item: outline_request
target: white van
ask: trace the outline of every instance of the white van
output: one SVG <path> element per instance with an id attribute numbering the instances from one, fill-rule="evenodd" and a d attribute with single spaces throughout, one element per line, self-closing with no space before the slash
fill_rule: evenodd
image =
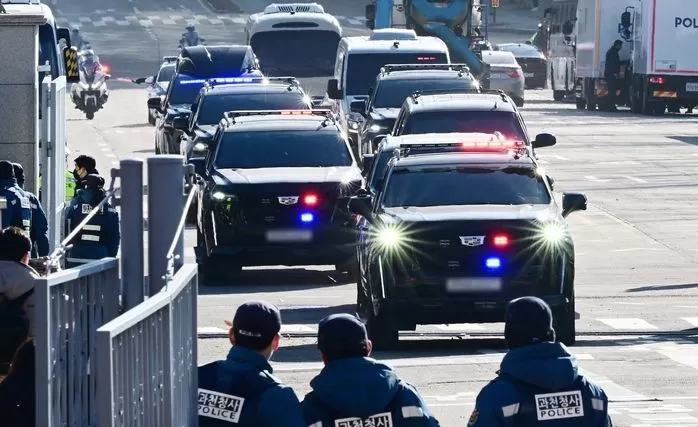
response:
<path id="1" fill-rule="evenodd" d="M 345 37 L 341 39 L 337 51 L 333 78 L 328 81 L 327 95 L 344 128 L 348 132 L 351 142 L 355 147 L 358 127 L 358 117 L 351 113 L 351 102 L 367 99 L 370 89 L 374 84 L 381 67 L 387 64 L 446 64 L 450 63 L 449 51 L 445 43 L 439 38 L 417 36 L 413 29 L 373 29 L 371 36 Z"/>
<path id="2" fill-rule="evenodd" d="M 290 3 L 288 4 L 270 4 L 263 12 L 254 14 L 248 18 L 245 29 L 246 43 L 251 46 L 259 59 L 263 74 L 272 76 L 291 75 L 297 77 L 332 76 L 337 48 L 342 35 L 342 27 L 333 15 L 325 12 L 323 6 L 317 3 Z"/>

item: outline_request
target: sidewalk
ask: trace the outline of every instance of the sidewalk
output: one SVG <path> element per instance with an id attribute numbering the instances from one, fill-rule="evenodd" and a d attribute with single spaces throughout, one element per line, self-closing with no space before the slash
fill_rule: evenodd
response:
<path id="1" fill-rule="evenodd" d="M 516 2 L 522 5 L 515 4 L 509 0 L 501 0 L 499 8 L 494 9 L 494 18 L 491 14 L 488 22 L 490 31 L 497 31 L 526 34 L 531 35 L 536 32 L 545 8 L 550 2 L 550 0 L 541 0 L 538 8 L 532 8 L 530 1 Z"/>

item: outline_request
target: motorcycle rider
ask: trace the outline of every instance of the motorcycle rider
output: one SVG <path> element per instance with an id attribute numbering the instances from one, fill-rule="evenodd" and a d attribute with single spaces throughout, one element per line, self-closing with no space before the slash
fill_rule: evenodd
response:
<path id="1" fill-rule="evenodd" d="M 189 24 L 184 28 L 188 31 L 182 33 L 182 37 L 180 40 L 179 47 L 180 49 L 184 47 L 195 46 L 200 45 L 204 40 L 200 37 L 198 32 L 194 24 Z"/>
<path id="2" fill-rule="evenodd" d="M 87 43 L 87 41 L 81 36 L 79 28 L 75 27 L 72 29 L 71 38 L 71 45 L 75 47 L 78 51 L 80 51 L 84 48 Z"/>
<path id="3" fill-rule="evenodd" d="M 43 257 L 49 255 L 48 223 L 45 212 L 39 200 L 35 195 L 24 188 L 25 180 L 24 170 L 21 164 L 17 163 L 13 163 L 14 174 L 18 185 L 29 197 L 31 205 L 32 217 L 30 235 L 32 243 L 32 255 Z"/>
<path id="4" fill-rule="evenodd" d="M 90 84 L 94 82 L 97 74 L 103 72 L 102 65 L 101 65 L 97 56 L 92 49 L 88 49 L 81 53 L 79 61 L 80 76 L 82 82 Z M 73 84 L 71 92 L 72 91 L 73 100 L 77 107 L 79 99 L 78 86 L 77 84 Z M 105 89 L 104 93 L 101 100 L 102 104 L 107 103 L 109 92 Z"/>

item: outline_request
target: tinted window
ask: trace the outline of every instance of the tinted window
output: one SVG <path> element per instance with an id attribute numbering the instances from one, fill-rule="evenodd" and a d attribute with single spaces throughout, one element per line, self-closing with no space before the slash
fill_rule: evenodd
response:
<path id="1" fill-rule="evenodd" d="M 474 81 L 469 78 L 462 78 L 425 80 L 385 80 L 380 83 L 377 89 L 373 106 L 375 108 L 400 108 L 407 97 L 416 91 L 455 90 L 473 89 Z"/>
<path id="2" fill-rule="evenodd" d="M 201 125 L 210 125 L 217 124 L 222 118 L 224 113 L 228 111 L 245 110 L 274 110 L 297 109 L 310 109 L 310 106 L 305 102 L 303 94 L 294 90 L 293 92 L 273 93 L 249 93 L 227 94 L 215 94 L 206 96 L 203 100 L 198 118 L 197 123 Z"/>
<path id="3" fill-rule="evenodd" d="M 534 57 L 542 55 L 540 51 L 534 47 L 530 45 L 500 45 L 499 48 L 504 51 L 511 52 L 516 56 Z"/>
<path id="4" fill-rule="evenodd" d="M 334 67 L 340 35 L 331 31 L 309 30 L 299 30 L 295 31 L 274 31 L 257 33 L 251 37 L 251 45 L 260 62 L 260 66 L 264 73 L 272 76 L 291 75 L 298 77 L 332 75 Z"/>
<path id="5" fill-rule="evenodd" d="M 237 169 L 272 168 L 289 167 L 323 167 L 346 166 L 352 165 L 352 158 L 349 152 L 345 141 L 336 133 L 324 131 L 274 131 L 270 132 L 261 131 L 257 132 L 229 132 L 224 135 L 216 155 L 215 166 L 221 169 Z"/>
<path id="6" fill-rule="evenodd" d="M 53 80 L 61 74 L 62 69 L 58 62 L 58 48 L 54 30 L 52 26 L 48 24 L 44 24 L 39 27 L 39 66 L 44 65 L 48 61 L 51 67 L 51 72 Z"/>
<path id="7" fill-rule="evenodd" d="M 204 86 L 205 80 L 200 79 L 196 79 L 190 76 L 181 74 L 176 77 L 169 96 L 169 104 L 173 105 L 184 104 L 191 104 L 195 101 L 200 89 Z"/>
<path id="8" fill-rule="evenodd" d="M 517 64 L 514 55 L 509 52 L 501 52 L 491 51 L 487 53 L 483 52 L 482 58 L 485 63 L 492 64 L 502 64 L 513 65 Z"/>
<path id="9" fill-rule="evenodd" d="M 393 157 L 393 150 L 386 150 L 381 152 L 377 159 L 374 160 L 375 165 L 373 168 L 373 174 L 371 175 L 369 184 L 370 188 L 375 190 L 378 187 L 379 181 L 383 179 L 386 171 L 389 160 Z M 452 148 L 448 147 L 433 148 L 427 147 L 421 147 L 417 149 L 413 148 L 408 151 L 412 154 L 425 154 L 439 152 L 456 152 L 461 151 L 456 147 Z"/>
<path id="10" fill-rule="evenodd" d="M 528 141 L 515 113 L 509 112 L 485 111 L 434 111 L 413 114 L 408 119 L 402 134 L 449 133 L 460 132 L 465 133 L 474 132 L 491 134 L 495 132 L 500 132 L 508 139 Z"/>
<path id="11" fill-rule="evenodd" d="M 387 64 L 405 64 L 428 63 L 443 64 L 448 63 L 446 54 L 436 53 L 368 53 L 366 54 L 349 54 L 347 61 L 346 95 L 353 95 L 362 96 L 368 95 L 370 87 L 374 84 L 381 67 Z"/>
<path id="12" fill-rule="evenodd" d="M 158 75 L 157 80 L 159 82 L 170 82 L 175 72 L 175 66 L 167 66 L 162 68 L 161 69 Z"/>
<path id="13" fill-rule="evenodd" d="M 392 173 L 383 200 L 383 206 L 388 207 L 417 206 L 415 207 L 465 205 L 509 205 L 550 204 L 551 197 L 543 180 L 532 168 L 520 167 L 509 167 L 501 169 L 469 167 L 437 167 L 422 170 L 410 169 L 397 170 Z"/>

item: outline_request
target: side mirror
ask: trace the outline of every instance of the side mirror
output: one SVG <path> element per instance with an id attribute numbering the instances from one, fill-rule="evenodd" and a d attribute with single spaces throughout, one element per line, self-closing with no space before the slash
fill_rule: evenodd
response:
<path id="1" fill-rule="evenodd" d="M 563 217 L 567 217 L 570 214 L 577 211 L 582 211 L 587 210 L 587 199 L 585 195 L 581 193 L 564 193 L 562 200 L 563 209 L 562 213 Z"/>
<path id="2" fill-rule="evenodd" d="M 111 75 L 108 74 L 104 75 L 104 77 L 105 81 L 110 79 L 111 77 Z"/>
<path id="3" fill-rule="evenodd" d="M 189 117 L 187 116 L 178 116 L 173 119 L 172 125 L 173 127 L 174 128 L 178 130 L 184 131 L 188 130 L 189 126 Z"/>
<path id="4" fill-rule="evenodd" d="M 362 115 L 365 114 L 366 106 L 366 101 L 364 100 L 359 100 L 351 102 L 350 107 L 351 112 L 353 112 L 358 113 Z"/>
<path id="5" fill-rule="evenodd" d="M 65 66 L 66 74 L 66 81 L 69 83 L 80 83 L 80 77 L 78 63 L 78 54 L 77 49 L 71 46 L 66 46 L 63 50 L 63 58 Z"/>
<path id="6" fill-rule="evenodd" d="M 528 40 L 524 42 L 526 43 L 524 44 L 531 45 L 532 45 L 532 42 L 529 40 Z"/>
<path id="7" fill-rule="evenodd" d="M 350 212 L 354 214 L 360 215 L 368 219 L 369 219 L 371 215 L 372 205 L 372 197 L 369 195 L 361 195 L 359 196 L 355 196 L 350 198 L 348 207 Z"/>
<path id="8" fill-rule="evenodd" d="M 193 157 L 189 159 L 188 163 L 193 165 L 195 170 L 195 173 L 200 176 L 204 177 L 206 173 L 205 161 L 205 157 Z"/>
<path id="9" fill-rule="evenodd" d="M 130 81 L 135 84 L 143 84 L 145 83 L 147 78 L 143 77 L 139 78 L 133 79 Z"/>
<path id="10" fill-rule="evenodd" d="M 153 76 L 151 76 L 144 79 L 144 83 L 147 84 L 151 85 L 154 84 L 155 80 L 155 77 Z"/>
<path id="11" fill-rule="evenodd" d="M 374 161 L 374 154 L 364 154 L 363 159 L 363 172 L 367 174 L 371 169 Z"/>
<path id="12" fill-rule="evenodd" d="M 329 98 L 335 100 L 339 100 L 343 99 L 343 95 L 339 88 L 339 83 L 338 79 L 330 79 L 327 84 L 327 93 Z"/>
<path id="13" fill-rule="evenodd" d="M 158 96 L 158 97 L 149 98 L 147 102 L 148 108 L 153 109 L 160 111 L 162 108 L 162 99 Z"/>
<path id="14" fill-rule="evenodd" d="M 382 134 L 375 136 L 372 140 L 372 146 L 374 149 L 377 148 L 382 141 L 387 135 L 383 134 Z"/>
<path id="15" fill-rule="evenodd" d="M 546 178 L 551 189 L 552 190 L 554 190 L 555 181 L 551 176 L 547 175 L 546 174 Z"/>
<path id="16" fill-rule="evenodd" d="M 533 148 L 539 148 L 548 147 L 556 145 L 556 137 L 550 134 L 546 133 L 537 134 L 535 139 L 532 143 Z"/>

